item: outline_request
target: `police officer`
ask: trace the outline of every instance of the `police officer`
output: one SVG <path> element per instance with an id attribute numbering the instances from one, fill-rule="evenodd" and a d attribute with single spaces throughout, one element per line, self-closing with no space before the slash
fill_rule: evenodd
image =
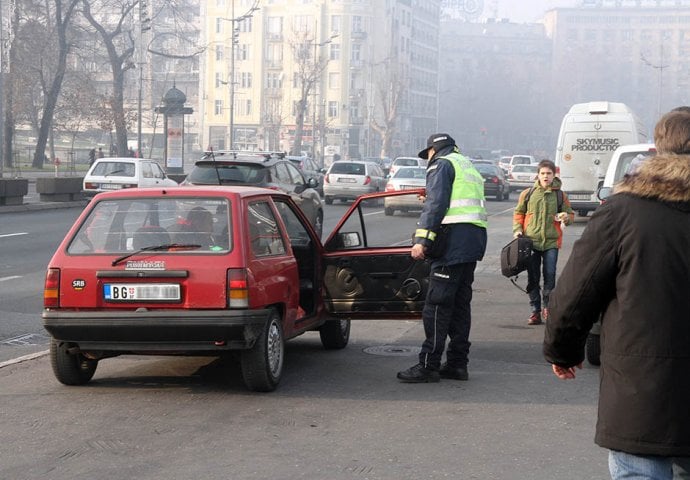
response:
<path id="1" fill-rule="evenodd" d="M 444 132 L 430 136 L 427 142 L 427 148 L 419 152 L 418 157 L 428 159 L 426 187 L 426 197 L 411 251 L 411 256 L 418 260 L 428 259 L 431 263 L 429 283 L 423 314 L 425 337 L 419 356 L 419 363 L 397 374 L 399 381 L 410 383 L 438 382 L 442 378 L 461 380 L 468 380 L 467 364 L 470 344 L 471 308 L 472 286 L 476 264 L 484 255 L 487 243 L 487 216 L 484 203 L 483 179 L 469 160 L 461 155 L 452 137 Z M 446 362 L 441 364 L 446 338 L 450 338 L 446 355 Z"/>

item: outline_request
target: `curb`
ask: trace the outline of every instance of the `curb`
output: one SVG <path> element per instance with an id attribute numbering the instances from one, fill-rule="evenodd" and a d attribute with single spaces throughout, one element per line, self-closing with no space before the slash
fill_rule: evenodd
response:
<path id="1" fill-rule="evenodd" d="M 84 207 L 88 204 L 88 200 L 77 200 L 79 201 L 55 202 L 47 202 L 27 203 L 20 205 L 0 206 L 0 213 L 11 213 L 44 210 L 80 207 Z"/>

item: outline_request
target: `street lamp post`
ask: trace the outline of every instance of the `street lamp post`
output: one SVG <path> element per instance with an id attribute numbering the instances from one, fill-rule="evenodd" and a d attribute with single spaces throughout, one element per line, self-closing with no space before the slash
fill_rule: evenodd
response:
<path id="1" fill-rule="evenodd" d="M 654 64 L 647 60 L 644 55 L 641 55 L 642 62 L 649 66 L 658 71 L 658 88 L 657 111 L 657 118 L 660 118 L 661 114 L 662 93 L 663 87 L 663 70 L 671 65 L 663 65 L 663 38 L 660 42 L 660 56 L 658 64 Z"/>

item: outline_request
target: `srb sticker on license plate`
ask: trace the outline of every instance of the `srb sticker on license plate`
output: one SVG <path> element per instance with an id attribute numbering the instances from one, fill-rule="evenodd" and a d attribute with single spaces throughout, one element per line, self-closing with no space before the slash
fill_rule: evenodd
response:
<path id="1" fill-rule="evenodd" d="M 176 301 L 180 300 L 180 286 L 177 284 L 104 284 L 104 300 L 109 301 Z"/>

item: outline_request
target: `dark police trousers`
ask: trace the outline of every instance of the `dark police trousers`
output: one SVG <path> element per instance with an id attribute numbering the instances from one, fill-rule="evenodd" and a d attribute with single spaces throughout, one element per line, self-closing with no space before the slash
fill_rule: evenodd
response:
<path id="1" fill-rule="evenodd" d="M 422 315 L 426 339 L 423 344 L 419 357 L 419 362 L 427 368 L 439 370 L 446 339 L 450 337 L 446 356 L 448 365 L 454 368 L 467 367 L 470 344 L 468 339 L 471 325 L 471 311 L 472 287 L 476 262 L 434 267 L 429 275 L 429 287 Z"/>

